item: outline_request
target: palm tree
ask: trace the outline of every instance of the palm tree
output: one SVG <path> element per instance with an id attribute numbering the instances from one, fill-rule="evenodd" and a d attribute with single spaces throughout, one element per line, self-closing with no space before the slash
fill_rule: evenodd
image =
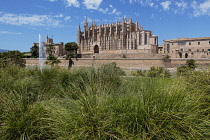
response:
<path id="1" fill-rule="evenodd" d="M 57 65 L 62 62 L 58 59 L 58 58 L 51 54 L 47 57 L 47 62 L 46 60 L 45 64 L 50 65 L 52 66 Z"/>

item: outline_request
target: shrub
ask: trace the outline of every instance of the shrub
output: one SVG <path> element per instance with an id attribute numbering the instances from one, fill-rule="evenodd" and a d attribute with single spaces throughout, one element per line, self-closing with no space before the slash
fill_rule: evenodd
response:
<path id="1" fill-rule="evenodd" d="M 147 71 L 145 70 L 136 70 L 138 71 L 133 71 L 130 73 L 134 76 L 139 76 L 146 77 L 146 75 Z"/>
<path id="2" fill-rule="evenodd" d="M 147 72 L 147 76 L 150 77 L 161 77 L 170 78 L 171 76 L 170 72 L 166 69 L 162 67 L 153 67 L 155 66 L 151 67 L 149 71 Z"/>
<path id="3" fill-rule="evenodd" d="M 189 68 L 194 70 L 196 67 L 195 60 L 194 59 L 190 59 L 186 61 L 186 63 Z"/>
<path id="4" fill-rule="evenodd" d="M 190 59 L 186 61 L 186 66 L 182 66 L 177 68 L 177 75 L 181 75 L 184 76 L 189 75 L 191 71 L 194 71 L 196 67 L 195 60 L 194 59 Z"/>
<path id="5" fill-rule="evenodd" d="M 113 86 L 117 86 L 121 83 L 121 79 L 120 76 L 124 76 L 126 75 L 124 71 L 119 67 L 118 68 L 115 62 L 113 62 L 111 63 L 105 64 L 97 69 L 97 73 L 98 79 L 97 77 L 98 81 L 97 82 L 102 84 L 104 85 Z"/>

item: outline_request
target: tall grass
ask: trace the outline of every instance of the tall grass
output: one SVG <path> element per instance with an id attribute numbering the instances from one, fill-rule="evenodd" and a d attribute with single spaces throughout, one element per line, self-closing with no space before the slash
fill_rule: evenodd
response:
<path id="1" fill-rule="evenodd" d="M 109 64 L 101 67 L 99 69 L 85 68 L 70 70 L 54 67 L 51 69 L 46 69 L 41 72 L 37 69 L 25 69 L 12 66 L 0 70 L 0 92 L 1 96 L 0 101 L 1 105 L 0 114 L 0 133 L 1 139 L 92 139 L 140 139 L 144 140 L 169 139 L 210 139 L 209 102 L 209 77 L 204 74 L 199 72 L 188 77 L 180 77 L 176 79 L 152 78 L 125 78 L 118 76 L 123 74 L 116 65 Z M 196 81 L 199 76 L 200 80 Z"/>

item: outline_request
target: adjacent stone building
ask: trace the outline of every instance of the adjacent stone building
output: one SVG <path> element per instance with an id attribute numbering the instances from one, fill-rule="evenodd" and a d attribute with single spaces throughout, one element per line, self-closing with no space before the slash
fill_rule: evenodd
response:
<path id="1" fill-rule="evenodd" d="M 114 53 L 118 54 L 133 53 L 157 53 L 158 49 L 158 36 L 152 35 L 152 32 L 148 30 L 144 30 L 142 26 L 139 27 L 138 22 L 134 23 L 133 24 L 132 19 L 131 17 L 128 22 L 124 17 L 121 22 L 114 23 L 108 24 L 102 24 L 98 27 L 95 21 L 89 26 L 88 25 L 87 17 L 84 23 L 84 31 L 81 31 L 80 24 L 78 28 L 77 43 L 79 47 L 79 52 L 82 56 L 86 54 L 93 54 L 97 53 L 101 54 Z"/>
<path id="2" fill-rule="evenodd" d="M 163 46 L 164 52 L 165 53 L 169 55 L 173 58 L 181 58 L 179 57 L 186 58 L 206 58 L 210 57 L 209 52 L 210 54 L 210 37 L 191 38 L 184 38 L 185 37 L 181 38 L 168 40 L 164 40 L 163 42 Z"/>
<path id="3" fill-rule="evenodd" d="M 65 47 L 64 43 L 62 42 L 58 43 L 54 43 L 52 38 L 49 38 L 47 35 L 46 40 L 46 42 L 43 42 L 44 48 L 45 51 L 46 51 L 46 47 L 52 45 L 54 49 L 53 48 L 53 52 L 52 52 L 54 56 L 59 57 L 64 56 L 66 54 Z M 37 44 L 35 45 L 39 46 L 39 43 L 33 43 L 33 45 Z M 47 55 L 45 56 L 48 56 L 47 52 L 44 53 Z"/>

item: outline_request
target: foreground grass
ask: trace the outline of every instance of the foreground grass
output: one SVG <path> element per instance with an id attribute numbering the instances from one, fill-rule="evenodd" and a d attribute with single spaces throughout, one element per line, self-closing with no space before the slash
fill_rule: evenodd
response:
<path id="1" fill-rule="evenodd" d="M 88 68 L 72 70 L 71 71 L 57 67 L 45 70 L 41 73 L 38 69 L 25 69 L 12 66 L 0 70 L 0 92 L 1 96 L 0 101 L 0 133 L 1 139 L 77 139 L 138 139 L 142 140 L 171 139 L 210 139 L 209 105 L 210 101 L 209 92 L 209 85 L 210 73 L 207 71 L 201 73 L 197 72 L 185 77 L 180 77 L 175 79 L 153 78 L 126 78 L 120 77 L 116 69 L 112 67 L 104 67 L 97 69 Z"/>

